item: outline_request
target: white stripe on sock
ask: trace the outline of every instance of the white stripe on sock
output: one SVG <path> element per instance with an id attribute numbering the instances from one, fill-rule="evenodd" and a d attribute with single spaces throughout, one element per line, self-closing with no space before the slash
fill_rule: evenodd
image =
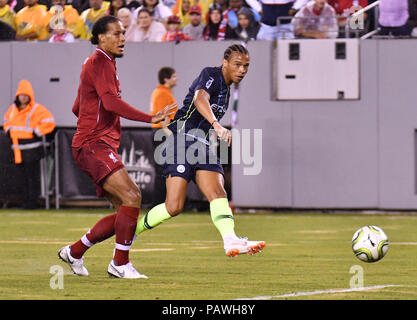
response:
<path id="1" fill-rule="evenodd" d="M 124 251 L 129 251 L 131 246 L 132 245 L 124 245 L 116 243 L 115 246 L 116 249 Z"/>
<path id="2" fill-rule="evenodd" d="M 85 246 L 90 247 L 94 245 L 94 244 L 90 242 L 86 236 L 85 234 L 81 239 L 81 241 Z"/>

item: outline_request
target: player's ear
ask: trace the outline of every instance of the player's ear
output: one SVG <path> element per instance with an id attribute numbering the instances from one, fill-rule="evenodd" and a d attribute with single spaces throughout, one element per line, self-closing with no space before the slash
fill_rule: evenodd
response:
<path id="1" fill-rule="evenodd" d="M 228 61 L 225 59 L 222 60 L 222 65 L 223 67 L 227 67 L 228 65 Z"/>
<path id="2" fill-rule="evenodd" d="M 98 37 L 99 43 L 103 43 L 101 42 L 105 41 L 106 35 L 104 34 L 99 34 Z"/>

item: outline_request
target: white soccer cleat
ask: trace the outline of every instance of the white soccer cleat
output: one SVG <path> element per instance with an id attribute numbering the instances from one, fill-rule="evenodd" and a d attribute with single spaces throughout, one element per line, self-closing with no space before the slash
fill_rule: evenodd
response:
<path id="1" fill-rule="evenodd" d="M 246 239 L 248 238 L 236 238 L 236 239 L 226 242 L 224 246 L 225 252 L 227 256 L 232 257 L 236 257 L 240 254 L 244 254 L 245 253 L 248 255 L 252 255 L 256 253 L 261 252 L 264 247 L 266 246 L 266 242 L 264 241 L 250 241 Z"/>
<path id="2" fill-rule="evenodd" d="M 139 278 L 148 279 L 147 275 L 140 274 L 133 266 L 131 262 L 128 263 L 124 265 L 118 266 L 115 265 L 114 260 L 112 260 L 109 265 L 108 267 L 108 271 L 107 271 L 110 276 L 118 278 L 131 279 L 137 279 Z"/>
<path id="3" fill-rule="evenodd" d="M 70 245 L 61 248 L 58 252 L 58 257 L 63 261 L 67 263 L 75 274 L 81 276 L 88 276 L 89 274 L 87 270 L 84 266 L 83 263 L 83 258 L 77 259 L 73 258 L 70 253 L 71 252 Z"/>

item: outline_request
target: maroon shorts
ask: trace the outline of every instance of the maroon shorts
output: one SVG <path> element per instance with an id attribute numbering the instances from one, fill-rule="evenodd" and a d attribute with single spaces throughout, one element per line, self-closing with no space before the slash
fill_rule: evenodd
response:
<path id="1" fill-rule="evenodd" d="M 97 194 L 98 197 L 102 197 L 104 193 L 103 185 L 105 181 L 110 175 L 123 168 L 124 166 L 117 152 L 107 144 L 102 141 L 97 141 L 78 148 L 72 148 L 73 157 L 78 166 L 92 179 L 95 185 Z"/>

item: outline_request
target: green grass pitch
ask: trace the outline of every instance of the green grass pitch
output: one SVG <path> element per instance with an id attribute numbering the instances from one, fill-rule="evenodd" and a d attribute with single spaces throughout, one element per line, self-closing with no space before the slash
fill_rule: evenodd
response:
<path id="1" fill-rule="evenodd" d="M 237 234 L 255 240 L 265 240 L 267 245 L 263 252 L 254 256 L 242 255 L 236 258 L 228 258 L 224 253 L 220 236 L 212 224 L 209 213 L 184 213 L 160 226 L 144 233 L 135 242 L 129 257 L 139 271 L 147 275 L 149 279 L 128 280 L 109 278 L 106 271 L 114 249 L 114 237 L 91 248 L 85 256 L 84 262 L 91 275 L 87 277 L 79 277 L 72 274 L 68 266 L 57 258 L 58 249 L 79 239 L 98 219 L 112 212 L 108 209 L 74 209 L 25 211 L 8 209 L 0 211 L 0 300 L 51 299 L 68 300 L 72 299 L 171 300 L 224 300 L 253 298 L 270 300 L 293 299 L 330 299 L 334 300 L 373 299 L 417 299 L 417 279 L 415 275 L 417 260 L 417 216 L 410 214 L 386 214 L 382 215 L 301 213 L 288 212 L 240 213 L 234 214 Z M 387 233 L 390 243 L 387 255 L 382 260 L 375 263 L 364 263 L 356 258 L 351 249 L 351 239 L 354 232 L 363 225 L 377 225 Z M 356 274 L 350 272 L 352 267 L 363 270 L 363 290 L 351 289 L 350 282 Z M 49 273 L 56 266 L 62 267 L 64 271 L 61 288 L 52 289 L 55 273 Z"/>

